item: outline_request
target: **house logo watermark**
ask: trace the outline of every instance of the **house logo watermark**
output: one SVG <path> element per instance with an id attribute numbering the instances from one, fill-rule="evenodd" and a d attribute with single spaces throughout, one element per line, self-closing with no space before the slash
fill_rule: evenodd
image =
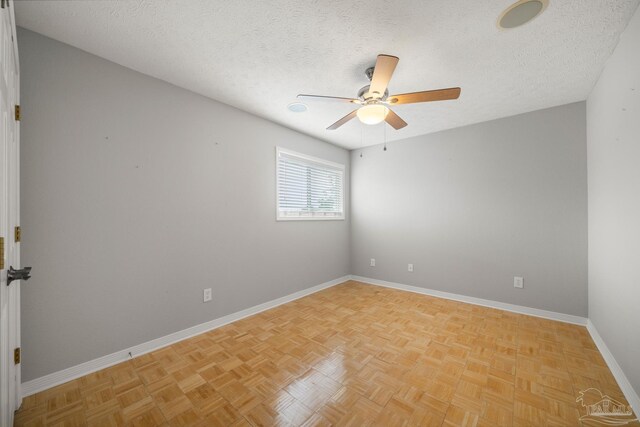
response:
<path id="1" fill-rule="evenodd" d="M 589 388 L 579 392 L 576 402 L 582 405 L 585 414 L 581 416 L 580 420 L 589 420 L 607 425 L 616 426 L 624 425 L 638 420 L 634 415 L 631 407 L 614 399 L 607 395 L 603 395 L 600 390 L 593 388 Z"/>

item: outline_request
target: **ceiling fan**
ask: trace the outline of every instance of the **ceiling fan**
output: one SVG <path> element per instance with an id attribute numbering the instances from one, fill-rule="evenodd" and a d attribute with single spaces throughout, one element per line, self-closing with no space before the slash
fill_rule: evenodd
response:
<path id="1" fill-rule="evenodd" d="M 356 98 L 349 98 L 300 94 L 297 98 L 312 101 L 326 101 L 357 104 L 361 106 L 329 126 L 326 130 L 335 130 L 357 116 L 362 123 L 374 125 L 385 121 L 397 130 L 407 126 L 407 123 L 388 107 L 395 105 L 458 99 L 461 91 L 459 87 L 394 95 L 389 95 L 387 87 L 400 58 L 391 55 L 379 54 L 375 66 L 367 69 L 365 73 L 371 83 L 360 89 Z"/>

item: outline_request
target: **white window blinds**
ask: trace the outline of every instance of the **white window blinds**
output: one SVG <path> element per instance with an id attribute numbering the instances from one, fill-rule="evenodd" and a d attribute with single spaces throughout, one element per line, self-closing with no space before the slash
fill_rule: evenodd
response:
<path id="1" fill-rule="evenodd" d="M 328 219 L 344 219 L 344 165 L 331 162 L 282 149 L 277 147 L 277 220 Z"/>

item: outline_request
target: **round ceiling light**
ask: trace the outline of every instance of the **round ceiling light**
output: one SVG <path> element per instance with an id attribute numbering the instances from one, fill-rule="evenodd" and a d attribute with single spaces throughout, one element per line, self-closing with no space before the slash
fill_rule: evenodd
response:
<path id="1" fill-rule="evenodd" d="M 359 119 L 362 123 L 370 125 L 374 125 L 382 122 L 385 118 L 389 111 L 387 107 L 381 104 L 370 104 L 362 107 L 357 110 L 357 115 Z"/>
<path id="2" fill-rule="evenodd" d="M 292 102 L 294 103 L 290 103 L 287 107 L 290 111 L 297 113 L 299 113 L 306 112 L 308 108 L 306 104 L 299 102 Z"/>
<path id="3" fill-rule="evenodd" d="M 507 8 L 500 16 L 497 23 L 498 27 L 504 29 L 512 29 L 523 25 L 529 22 L 542 13 L 548 5 L 548 0 L 520 0 Z"/>

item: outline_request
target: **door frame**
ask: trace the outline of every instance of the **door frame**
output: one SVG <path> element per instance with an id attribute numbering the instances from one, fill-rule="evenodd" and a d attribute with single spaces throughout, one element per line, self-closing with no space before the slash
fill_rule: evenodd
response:
<path id="1" fill-rule="evenodd" d="M 20 282 L 12 282 L 10 286 L 6 286 L 6 272 L 9 267 L 20 268 L 20 246 L 15 237 L 15 227 L 20 226 L 20 164 L 20 129 L 19 122 L 15 116 L 15 106 L 20 105 L 19 100 L 20 73 L 14 7 L 13 0 L 5 0 L 1 9 L 2 31 L 7 31 L 11 38 L 11 43 L 4 46 L 12 51 L 13 61 L 13 70 L 8 71 L 6 94 L 1 94 L 4 99 L 0 102 L 6 103 L 6 125 L 3 131 L 7 137 L 1 158 L 3 162 L 0 183 L 2 187 L 3 200 L 0 201 L 2 206 L 0 235 L 4 238 L 4 268 L 0 285 L 4 288 L 2 294 L 6 302 L 6 319 L 0 326 L 3 347 L 0 359 L 0 371 L 3 375 L 0 379 L 0 392 L 4 389 L 6 396 L 0 396 L 0 424 L 12 425 L 15 411 L 22 404 L 20 364 L 14 363 L 14 349 L 20 349 Z"/>

